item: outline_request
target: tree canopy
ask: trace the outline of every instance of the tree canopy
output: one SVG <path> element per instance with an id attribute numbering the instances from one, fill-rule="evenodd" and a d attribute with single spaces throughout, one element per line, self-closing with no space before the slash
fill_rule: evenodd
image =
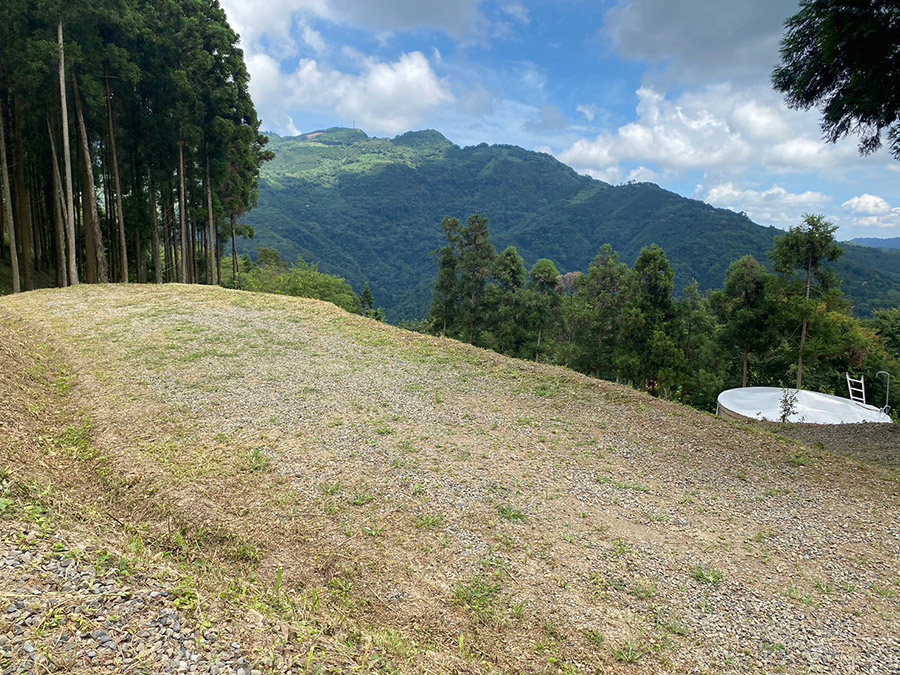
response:
<path id="1" fill-rule="evenodd" d="M 802 0 L 800 10 L 786 21 L 786 31 L 781 43 L 781 64 L 774 69 L 772 79 L 775 89 L 785 94 L 786 101 L 792 107 L 804 109 L 819 106 L 822 112 L 821 125 L 828 142 L 834 142 L 850 134 L 859 135 L 859 151 L 865 155 L 882 147 L 882 132 L 887 130 L 889 150 L 895 158 L 900 159 L 900 7 L 896 0 Z"/>
<path id="2" fill-rule="evenodd" d="M 52 270 L 58 285 L 100 281 L 169 281 L 217 283 L 222 244 L 237 231 L 233 222 L 256 203 L 259 167 L 269 157 L 248 88 L 249 78 L 237 35 L 229 26 L 218 0 L 65 0 L 8 0 L 0 5 L 0 116 L 8 158 L 0 167 L 9 177 L 10 191 L 3 191 L 3 238 L 14 246 L 0 248 L 22 271 L 24 289 L 33 288 L 33 275 Z"/>

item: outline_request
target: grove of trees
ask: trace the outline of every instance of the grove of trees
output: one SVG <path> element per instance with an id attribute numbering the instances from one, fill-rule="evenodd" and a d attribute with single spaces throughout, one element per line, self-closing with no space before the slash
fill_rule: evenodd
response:
<path id="1" fill-rule="evenodd" d="M 13 291 L 33 289 L 36 275 L 51 275 L 58 286 L 98 282 L 148 282 L 219 283 L 222 247 L 243 232 L 238 220 L 256 202 L 259 167 L 269 156 L 248 87 L 249 77 L 237 39 L 216 0 L 6 0 L 0 4 L 0 227 L 0 260 L 11 266 Z"/>
<path id="2" fill-rule="evenodd" d="M 585 273 L 560 274 L 552 260 L 539 260 L 528 272 L 515 247 L 498 254 L 491 242 L 487 218 L 475 214 L 464 224 L 451 217 L 442 222 L 448 244 L 436 253 L 439 269 L 426 330 L 517 357 L 559 364 L 600 378 L 629 383 L 648 392 L 712 410 L 717 394 L 728 387 L 755 385 L 795 385 L 847 395 L 844 373 L 866 374 L 870 401 L 883 401 L 885 393 L 875 373 L 881 369 L 900 374 L 900 310 L 879 311 L 871 321 L 854 319 L 829 263 L 841 254 L 833 239 L 834 227 L 820 216 L 806 215 L 803 222 L 775 240 L 774 273 L 749 255 L 730 264 L 721 288 L 702 294 L 694 283 L 679 298 L 674 295 L 673 273 L 663 249 L 655 245 L 644 249 L 630 269 L 609 245 L 603 246 Z"/>

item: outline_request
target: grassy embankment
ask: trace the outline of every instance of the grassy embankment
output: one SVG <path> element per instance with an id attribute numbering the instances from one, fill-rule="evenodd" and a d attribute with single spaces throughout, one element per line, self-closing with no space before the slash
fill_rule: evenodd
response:
<path id="1" fill-rule="evenodd" d="M 81 287 L 0 298 L 0 462 L 5 516 L 71 531 L 120 555 L 129 567 L 175 581 L 198 621 L 232 622 L 270 663 L 343 669 L 355 667 L 467 672 L 619 669 L 631 664 L 646 670 L 806 669 L 824 655 L 838 669 L 864 667 L 895 653 L 900 584 L 895 515 L 899 507 L 897 471 L 825 452 L 557 368 L 517 361 L 453 342 L 404 332 L 314 301 L 174 285 Z M 245 618 L 251 608 L 267 617 L 262 629 Z"/>

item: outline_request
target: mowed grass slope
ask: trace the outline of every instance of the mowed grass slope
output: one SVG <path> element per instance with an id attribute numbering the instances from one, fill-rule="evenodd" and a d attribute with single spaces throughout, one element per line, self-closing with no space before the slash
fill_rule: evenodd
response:
<path id="1" fill-rule="evenodd" d="M 898 669 L 900 591 L 897 471 L 840 457 L 647 396 L 629 388 L 382 325 L 316 301 L 198 287 L 110 285 L 38 292 L 0 298 L 0 465 L 63 526 L 127 555 L 134 565 L 164 573 L 197 595 L 197 621 L 229 621 L 278 668 L 452 672 L 740 671 Z"/>

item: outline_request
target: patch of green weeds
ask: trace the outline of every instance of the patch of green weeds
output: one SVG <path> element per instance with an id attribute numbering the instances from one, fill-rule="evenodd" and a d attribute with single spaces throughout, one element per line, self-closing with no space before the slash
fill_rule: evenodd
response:
<path id="1" fill-rule="evenodd" d="M 364 526 L 363 531 L 365 535 L 376 538 L 381 536 L 385 533 L 386 526 L 372 527 L 368 526 Z"/>
<path id="2" fill-rule="evenodd" d="M 629 588 L 629 592 L 637 598 L 645 601 L 650 599 L 656 594 L 657 588 L 655 584 L 640 582 L 634 582 Z"/>
<path id="3" fill-rule="evenodd" d="M 256 473 L 264 473 L 270 470 L 272 462 L 272 458 L 266 454 L 264 448 L 255 448 L 250 454 L 248 460 L 248 467 L 251 472 Z"/>
<path id="4" fill-rule="evenodd" d="M 73 457 L 82 460 L 91 460 L 97 457 L 99 453 L 97 449 L 91 444 L 92 438 L 93 425 L 89 422 L 85 422 L 79 425 L 71 425 L 67 427 L 60 433 L 52 437 L 52 442 L 57 446 L 72 453 Z"/>
<path id="5" fill-rule="evenodd" d="M 443 514 L 423 514 L 416 517 L 415 522 L 416 528 L 424 530 L 433 530 L 442 526 L 444 522 L 444 518 Z"/>
<path id="6" fill-rule="evenodd" d="M 797 453 L 792 453 L 786 461 L 790 464 L 797 466 L 809 466 L 812 462 L 812 460 L 807 453 L 799 452 Z"/>
<path id="7" fill-rule="evenodd" d="M 699 565 L 692 571 L 692 577 L 699 582 L 716 586 L 719 585 L 723 577 L 723 573 L 719 570 L 705 565 Z"/>
<path id="8" fill-rule="evenodd" d="M 584 634 L 586 641 L 591 645 L 598 648 L 604 646 L 606 639 L 603 633 L 595 629 L 585 629 Z"/>
<path id="9" fill-rule="evenodd" d="M 459 584 L 455 587 L 453 595 L 454 599 L 468 609 L 483 616 L 491 612 L 498 596 L 502 589 L 502 584 L 495 579 L 485 576 L 477 576 Z"/>
<path id="10" fill-rule="evenodd" d="M 337 494 L 341 489 L 341 484 L 340 480 L 336 480 L 335 482 L 331 483 L 326 483 L 322 485 L 322 491 L 324 495 L 328 496 Z"/>
<path id="11" fill-rule="evenodd" d="M 524 521 L 527 517 L 523 512 L 508 505 L 498 505 L 498 514 L 504 519 L 511 522 Z"/>
<path id="12" fill-rule="evenodd" d="M 797 601 L 807 606 L 815 606 L 818 604 L 807 591 L 806 592 L 800 587 L 795 584 L 791 583 L 786 593 L 787 596 L 793 600 Z"/>
<path id="13" fill-rule="evenodd" d="M 629 664 L 635 663 L 645 656 L 649 651 L 643 641 L 637 639 L 633 639 L 628 641 L 619 647 L 612 650 L 613 657 L 619 662 Z"/>
<path id="14" fill-rule="evenodd" d="M 363 506 L 368 504 L 374 501 L 374 496 L 367 491 L 358 492 L 352 496 L 350 503 L 355 506 Z"/>

